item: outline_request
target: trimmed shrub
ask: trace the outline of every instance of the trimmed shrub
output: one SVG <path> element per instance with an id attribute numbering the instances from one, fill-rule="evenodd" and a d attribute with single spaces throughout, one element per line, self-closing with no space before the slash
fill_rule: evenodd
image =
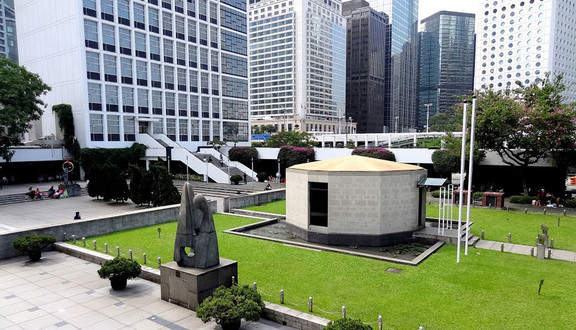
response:
<path id="1" fill-rule="evenodd" d="M 568 199 L 570 200 L 565 200 L 563 205 L 565 206 L 563 207 L 570 208 L 576 208 L 576 200 L 572 199 Z"/>
<path id="2" fill-rule="evenodd" d="M 355 155 L 367 157 L 379 159 L 391 161 L 396 161 L 396 159 L 394 153 L 384 148 L 378 147 L 374 147 L 376 148 L 357 148 L 353 150 L 352 155 Z"/>
<path id="3" fill-rule="evenodd" d="M 233 161 L 237 161 L 250 168 L 252 163 L 252 159 L 257 160 L 258 158 L 258 153 L 255 147 L 232 147 L 228 152 L 229 159 Z"/>
<path id="4" fill-rule="evenodd" d="M 230 177 L 230 181 L 236 185 L 238 185 L 240 181 L 244 180 L 243 179 L 242 176 L 238 175 L 234 175 Z"/>
<path id="5" fill-rule="evenodd" d="M 205 299 L 200 305 L 196 311 L 196 315 L 205 323 L 209 322 L 213 320 L 224 328 L 235 323 L 240 327 L 240 321 L 243 317 L 247 321 L 258 321 L 265 307 L 260 294 L 246 285 L 242 286 L 233 286 L 229 288 L 221 286 L 214 291 L 212 296 Z"/>
<path id="6" fill-rule="evenodd" d="M 330 322 L 323 330 L 372 330 L 373 328 L 369 325 L 364 324 L 360 319 L 353 319 L 348 317 L 346 318 L 342 318 L 335 321 Z"/>
<path id="7" fill-rule="evenodd" d="M 310 161 L 310 162 L 315 160 L 315 153 L 313 148 L 300 147 L 288 146 L 283 146 L 280 150 L 278 156 L 281 162 L 282 169 L 288 168 L 288 167 Z"/>
<path id="8" fill-rule="evenodd" d="M 267 179 L 269 175 L 265 172 L 259 172 L 258 171 L 257 176 L 259 182 L 263 182 Z"/>
<path id="9" fill-rule="evenodd" d="M 477 201 L 481 201 L 482 200 L 483 192 L 474 192 L 473 195 L 473 200 Z"/>
<path id="10" fill-rule="evenodd" d="M 510 199 L 510 203 L 525 204 L 532 204 L 532 201 L 537 199 L 537 197 L 531 196 L 521 196 L 515 195 L 517 196 L 510 196 L 509 201 Z"/>
<path id="11" fill-rule="evenodd" d="M 437 198 L 441 197 L 440 196 L 440 190 L 436 190 L 431 192 L 432 197 Z"/>

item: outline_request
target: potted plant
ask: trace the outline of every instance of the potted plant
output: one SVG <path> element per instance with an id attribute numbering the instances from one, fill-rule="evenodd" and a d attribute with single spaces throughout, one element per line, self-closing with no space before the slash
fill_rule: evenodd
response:
<path id="1" fill-rule="evenodd" d="M 258 321 L 262 312 L 265 307 L 260 295 L 254 290 L 246 286 L 233 286 L 229 288 L 221 286 L 215 290 L 213 294 L 202 302 L 196 311 L 196 315 L 205 323 L 209 322 L 213 319 L 218 324 L 220 324 L 223 330 L 235 330 L 239 329 L 242 317 L 248 321 Z"/>
<path id="2" fill-rule="evenodd" d="M 127 280 L 133 278 L 137 277 L 141 272 L 141 267 L 136 261 L 119 256 L 118 256 L 111 260 L 108 260 L 102 264 L 101 268 L 98 271 L 99 276 L 104 279 L 109 278 L 113 290 L 121 290 L 125 288 L 127 284 Z"/>
<path id="3" fill-rule="evenodd" d="M 42 249 L 55 242 L 55 237 L 48 235 L 42 235 L 30 234 L 23 238 L 19 238 L 13 241 L 13 246 L 14 248 L 22 253 L 28 254 L 31 261 L 38 261 L 41 257 L 41 253 Z"/>
<path id="4" fill-rule="evenodd" d="M 242 176 L 238 175 L 233 175 L 230 177 L 230 181 L 236 185 L 240 184 L 238 183 L 243 180 Z"/>

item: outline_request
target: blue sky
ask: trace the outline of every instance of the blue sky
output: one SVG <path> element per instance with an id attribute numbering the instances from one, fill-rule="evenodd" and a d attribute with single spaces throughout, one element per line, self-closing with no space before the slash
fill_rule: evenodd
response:
<path id="1" fill-rule="evenodd" d="M 439 11 L 443 10 L 447 10 L 460 12 L 464 12 L 475 13 L 479 0 L 419 0 L 419 20 L 427 17 Z"/>

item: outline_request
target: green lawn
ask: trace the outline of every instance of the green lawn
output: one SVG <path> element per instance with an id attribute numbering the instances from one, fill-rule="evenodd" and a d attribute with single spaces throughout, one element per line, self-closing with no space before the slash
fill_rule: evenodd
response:
<path id="1" fill-rule="evenodd" d="M 281 201 L 277 201 L 265 204 L 258 206 L 252 206 L 244 208 L 244 209 L 263 212 L 269 213 L 280 214 L 286 214 L 286 201 L 284 200 L 279 200 Z"/>
<path id="2" fill-rule="evenodd" d="M 462 256 L 461 264 L 456 264 L 456 246 L 445 246 L 417 267 L 394 264 L 370 259 L 328 252 L 320 252 L 287 246 L 283 244 L 222 233 L 222 230 L 250 223 L 251 219 L 214 214 L 221 257 L 239 261 L 239 283 L 248 284 L 256 281 L 265 300 L 277 303 L 280 289 L 284 289 L 288 307 L 307 312 L 307 298 L 312 295 L 316 307 L 337 314 L 326 314 L 317 310 L 314 314 L 331 319 L 337 318 L 342 305 L 346 305 L 349 316 L 374 323 L 381 314 L 386 325 L 395 329 L 416 329 L 421 325 L 428 329 L 456 329 L 471 328 L 494 329 L 513 329 L 572 328 L 576 307 L 576 295 L 572 284 L 576 282 L 576 264 L 552 260 L 541 260 L 531 257 L 471 248 L 468 256 Z M 154 266 L 158 255 L 165 262 L 172 261 L 176 222 L 162 225 L 116 233 L 88 239 L 97 239 L 100 251 L 106 241 L 112 253 L 119 244 L 124 254 L 131 248 L 138 257 L 145 251 Z M 400 274 L 385 272 L 388 267 L 403 269 Z M 540 278 L 545 280 L 541 296 L 537 295 Z M 162 230 L 160 239 L 157 230 L 160 226 Z"/>

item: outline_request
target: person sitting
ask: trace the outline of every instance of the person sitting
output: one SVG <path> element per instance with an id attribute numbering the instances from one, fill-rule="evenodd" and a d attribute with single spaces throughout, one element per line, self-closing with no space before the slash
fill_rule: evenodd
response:
<path id="1" fill-rule="evenodd" d="M 49 190 L 48 189 L 47 194 L 48 198 L 52 198 L 55 192 L 54 188 L 52 185 Z"/>
<path id="2" fill-rule="evenodd" d="M 35 198 L 37 199 L 41 199 L 42 197 L 42 193 L 39 188 L 36 188 L 35 193 Z"/>
<path id="3" fill-rule="evenodd" d="M 59 195 L 60 200 L 61 199 L 70 197 L 68 195 L 67 189 L 63 189 L 63 193 Z"/>
<path id="4" fill-rule="evenodd" d="M 30 199 L 34 199 L 35 195 L 35 191 L 31 188 L 33 187 L 29 187 L 29 189 L 27 193 L 26 194 Z"/>
<path id="5" fill-rule="evenodd" d="M 265 186 L 265 190 L 272 190 L 272 188 L 270 184 L 267 184 L 266 188 Z"/>
<path id="6" fill-rule="evenodd" d="M 74 220 L 81 220 L 80 212 L 77 211 L 74 217 Z"/>
<path id="7" fill-rule="evenodd" d="M 56 198 L 60 198 L 60 197 L 64 192 L 64 190 L 62 189 L 60 189 L 53 194 L 53 198 L 58 199 Z"/>

